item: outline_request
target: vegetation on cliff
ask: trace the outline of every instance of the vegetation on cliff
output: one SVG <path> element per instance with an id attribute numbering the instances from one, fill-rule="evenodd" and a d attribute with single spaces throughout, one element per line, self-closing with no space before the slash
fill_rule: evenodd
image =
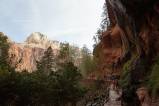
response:
<path id="1" fill-rule="evenodd" d="M 158 40 L 159 42 L 159 25 L 159 4 L 158 0 L 106 0 L 104 7 L 104 11 L 102 17 L 103 19 L 99 28 L 94 38 L 95 42 L 93 56 L 90 52 L 88 48 L 84 46 L 79 54 L 76 47 L 71 46 L 67 43 L 61 43 L 60 48 L 59 55 L 56 57 L 54 56 L 52 48 L 50 47 L 45 51 L 44 55 L 41 60 L 37 62 L 37 71 L 30 73 L 26 71 L 18 72 L 15 71 L 16 66 L 12 66 L 10 62 L 8 53 L 9 45 L 7 38 L 3 33 L 0 33 L 0 105 L 5 106 L 11 105 L 12 106 L 27 106 L 31 105 L 46 106 L 65 106 L 69 104 L 75 106 L 78 101 L 85 95 L 86 90 L 81 84 L 81 80 L 83 76 L 87 80 L 94 80 L 96 81 L 94 89 L 89 89 L 91 93 L 96 92 L 93 96 L 91 101 L 95 101 L 101 99 L 103 106 L 104 102 L 102 97 L 107 98 L 108 91 L 102 91 L 106 95 L 100 94 L 98 95 L 98 90 L 100 91 L 102 89 L 101 85 L 107 82 L 115 87 L 120 87 L 122 91 L 121 101 L 123 106 L 138 106 L 142 105 L 143 100 L 140 100 L 139 95 L 137 95 L 137 89 L 144 87 L 149 87 L 149 91 L 152 97 L 159 97 L 159 61 L 158 57 L 159 51 L 158 47 L 159 45 Z M 96 70 L 100 74 L 97 79 Z M 90 100 L 86 98 L 86 103 Z M 38 37 L 32 40 L 36 41 Z M 119 80 L 119 86 L 117 85 Z M 96 98 L 96 95 L 100 98 Z"/>
<path id="2" fill-rule="evenodd" d="M 90 50 L 85 46 L 82 48 L 82 52 L 81 56 L 82 58 L 81 59 L 81 63 L 79 67 L 80 67 L 82 75 L 85 77 L 89 76 L 89 74 L 93 73 L 95 70 L 96 72 L 97 66 L 96 62 L 91 54 Z"/>
<path id="3" fill-rule="evenodd" d="M 158 94 L 158 61 L 156 61 L 156 56 L 158 56 L 158 39 L 159 31 L 158 32 L 159 5 L 158 7 L 159 2 L 156 0 L 106 0 L 106 10 L 104 23 L 107 19 L 110 23 L 110 24 L 103 23 L 105 24 L 104 30 L 102 26 L 97 32 L 98 38 L 100 38 L 100 42 L 95 45 L 94 53 L 98 61 L 98 64 L 102 64 L 99 69 L 105 71 L 106 75 L 112 76 L 117 74 L 120 75 L 120 86 L 122 89 L 122 97 L 121 99 L 124 106 L 140 106 L 139 100 L 140 99 L 136 93 L 138 88 L 149 85 L 153 94 Z M 112 61 L 105 61 L 109 59 Z"/>
<path id="4" fill-rule="evenodd" d="M 37 71 L 39 71 L 43 73 L 48 75 L 52 72 L 57 71 L 56 69 L 57 65 L 56 67 L 56 62 L 55 57 L 53 51 L 51 47 L 49 47 L 44 53 L 44 55 L 41 60 L 42 61 L 37 62 Z"/>
<path id="5" fill-rule="evenodd" d="M 34 106 L 36 105 L 41 106 L 45 105 L 46 106 L 64 106 L 68 104 L 75 105 L 77 101 L 79 101 L 84 94 L 85 93 L 85 89 L 79 83 L 82 77 L 82 76 L 78 68 L 70 61 L 66 61 L 61 65 L 59 69 L 54 70 L 55 64 L 54 60 L 54 56 L 52 54 L 52 49 L 49 47 L 45 53 L 42 59 L 38 63 L 38 70 L 34 72 L 30 73 L 26 71 L 18 72 L 15 71 L 14 67 L 12 68 L 8 68 L 10 65 L 8 61 L 8 56 L 7 54 L 9 46 L 8 47 L 7 37 L 3 35 L 4 36 L 0 35 L 1 51 L 0 78 L 0 105 L 5 106 L 11 105 L 12 106 L 27 106 L 29 105 Z M 1 56 L 5 56 L 5 58 L 3 57 Z"/>
<path id="6" fill-rule="evenodd" d="M 8 57 L 8 53 L 9 45 L 7 36 L 5 36 L 1 31 L 0 36 L 0 69 L 4 70 L 9 68 L 8 63 L 9 62 Z"/>
<path id="7" fill-rule="evenodd" d="M 156 61 L 152 66 L 152 68 L 150 76 L 148 78 L 148 82 L 147 83 L 150 90 L 153 96 L 158 97 L 159 95 L 159 58 L 157 57 L 156 56 Z"/>

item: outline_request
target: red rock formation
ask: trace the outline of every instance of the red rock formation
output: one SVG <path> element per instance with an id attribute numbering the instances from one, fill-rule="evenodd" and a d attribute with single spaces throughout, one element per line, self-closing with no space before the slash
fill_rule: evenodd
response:
<path id="1" fill-rule="evenodd" d="M 36 70 L 36 62 L 40 60 L 44 54 L 45 51 L 50 45 L 52 48 L 55 56 L 58 55 L 59 49 L 59 43 L 57 42 L 48 40 L 46 36 L 42 34 L 38 33 L 32 33 L 27 39 L 25 43 L 12 43 L 12 41 L 10 47 L 9 52 L 11 65 L 14 67 L 16 67 L 16 70 L 19 71 L 27 70 L 27 71 L 31 72 Z"/>
<path id="2" fill-rule="evenodd" d="M 120 75 L 121 69 L 120 59 L 121 59 L 123 55 L 122 48 L 122 44 L 121 33 L 119 28 L 116 24 L 116 26 L 103 33 L 101 41 L 99 45 L 100 50 L 99 57 L 100 62 L 101 66 L 100 64 L 101 75 L 104 79 L 108 79 L 106 78 L 109 77 L 113 75 Z"/>
<path id="3" fill-rule="evenodd" d="M 151 103 L 151 98 L 150 98 L 148 89 L 146 87 L 142 87 L 137 90 L 137 94 L 139 98 L 139 99 L 141 102 L 141 106 L 152 106 Z M 154 106 L 154 105 L 153 104 L 153 106 Z"/>
<path id="4" fill-rule="evenodd" d="M 138 85 L 136 84 L 142 85 L 142 81 L 146 78 L 148 74 L 145 73 L 150 73 L 151 69 L 150 68 L 153 63 L 155 58 L 154 57 L 158 56 L 159 52 L 159 20 L 158 22 L 159 16 L 159 4 L 158 0 L 106 0 L 108 8 L 108 13 L 111 23 L 109 27 L 108 25 L 108 30 L 102 33 L 101 41 L 97 46 L 95 49 L 99 48 L 98 49 L 99 53 L 98 54 L 99 61 L 101 74 L 105 74 L 102 76 L 107 76 L 120 75 L 122 66 L 127 62 L 131 60 L 131 64 L 129 65 L 130 81 L 128 81 L 129 85 L 134 86 L 133 93 L 136 94 L 136 89 L 141 102 L 142 104 L 143 96 L 141 95 L 147 95 L 145 90 L 137 89 L 134 87 Z M 136 96 L 131 98 L 134 105 L 138 103 L 138 97 Z M 130 86 L 126 86 L 126 92 L 130 92 L 131 88 Z M 105 71 L 104 73 L 102 72 Z"/>
<path id="5" fill-rule="evenodd" d="M 14 68 L 14 66 L 16 66 L 16 70 L 19 71 L 27 70 L 27 71 L 31 72 L 35 70 L 36 70 L 36 61 L 39 61 L 43 55 L 45 50 L 46 49 L 39 48 L 27 47 L 23 45 L 14 43 L 15 44 L 11 44 L 9 51 L 11 62 Z"/>
<path id="6" fill-rule="evenodd" d="M 27 39 L 25 43 L 14 43 L 10 41 L 11 42 L 9 52 L 11 65 L 16 68 L 17 71 L 21 71 L 25 70 L 31 72 L 36 70 L 36 65 L 37 61 L 39 61 L 42 57 L 43 56 L 46 49 L 51 46 L 53 50 L 53 54 L 54 54 L 56 58 L 59 53 L 60 47 L 60 42 L 56 41 L 52 41 L 50 40 L 44 35 L 38 32 L 39 33 L 32 33 Z M 80 49 L 78 48 L 76 48 L 77 55 L 79 55 L 76 59 L 75 57 L 75 65 L 79 65 L 81 61 L 80 57 Z"/>

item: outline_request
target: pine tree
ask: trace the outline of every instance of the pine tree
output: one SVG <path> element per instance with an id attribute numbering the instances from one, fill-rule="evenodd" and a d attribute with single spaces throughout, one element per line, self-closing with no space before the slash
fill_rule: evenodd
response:
<path id="1" fill-rule="evenodd" d="M 70 45 L 69 43 L 61 43 L 60 45 L 60 49 L 58 57 L 59 61 L 59 63 L 66 63 L 71 62 L 75 63 L 77 59 L 78 58 L 80 53 L 78 52 L 80 52 L 79 48 L 74 45 Z"/>
<path id="2" fill-rule="evenodd" d="M 100 24 L 100 26 L 97 30 L 96 34 L 93 36 L 93 39 L 95 43 L 94 46 L 93 44 L 94 48 L 95 48 L 101 40 L 102 38 L 103 32 L 107 31 L 108 30 L 110 26 L 114 25 L 115 21 L 114 17 L 115 18 L 112 11 L 111 12 L 111 7 L 109 3 L 110 2 L 106 3 L 108 1 L 106 0 L 103 6 L 103 10 L 102 17 L 101 15 L 102 20 Z M 111 17 L 114 19 L 112 19 L 108 18 Z M 109 16 L 110 15 L 112 16 Z"/>
<path id="3" fill-rule="evenodd" d="M 9 67 L 8 59 L 9 57 L 8 51 L 9 49 L 9 45 L 7 36 L 5 36 L 1 31 L 0 33 L 0 69 L 8 69 Z"/>
<path id="4" fill-rule="evenodd" d="M 60 52 L 58 57 L 61 61 L 66 62 L 67 62 L 71 59 L 69 59 L 70 55 L 69 57 L 70 53 L 70 47 L 69 43 L 61 43 L 60 46 Z"/>
<path id="5" fill-rule="evenodd" d="M 51 47 L 49 47 L 44 53 L 44 55 L 41 60 L 42 61 L 37 62 L 37 70 L 40 72 L 42 72 L 46 74 L 46 75 L 50 75 L 49 74 L 56 71 L 57 69 L 56 68 L 56 64 L 55 57 L 53 51 Z"/>
<path id="6" fill-rule="evenodd" d="M 94 60 L 92 55 L 91 54 L 90 50 L 85 46 L 82 48 L 82 55 L 80 67 L 81 72 L 83 75 L 85 77 L 92 72 L 96 70 L 96 64 L 95 60 Z"/>

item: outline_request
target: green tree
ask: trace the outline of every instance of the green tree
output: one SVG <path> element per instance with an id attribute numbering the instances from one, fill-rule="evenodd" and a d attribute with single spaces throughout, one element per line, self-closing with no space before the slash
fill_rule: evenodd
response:
<path id="1" fill-rule="evenodd" d="M 69 57 L 71 62 L 75 63 L 80 56 L 80 51 L 79 47 L 73 45 L 69 47 Z"/>
<path id="2" fill-rule="evenodd" d="M 148 78 L 148 84 L 147 82 L 149 89 L 150 87 L 150 91 L 152 92 L 152 95 L 157 97 L 158 95 L 159 97 L 159 57 L 157 57 L 156 60 L 157 61 L 153 64 L 150 76 Z"/>
<path id="3" fill-rule="evenodd" d="M 58 57 L 59 62 L 60 64 L 63 63 L 71 62 L 75 63 L 80 55 L 80 49 L 77 47 L 73 45 L 69 45 L 69 43 L 61 43 L 60 46 L 60 51 Z"/>
<path id="4" fill-rule="evenodd" d="M 9 63 L 8 62 L 9 56 L 8 52 L 9 48 L 8 37 L 6 36 L 1 32 L 0 33 L 0 69 L 4 69 L 2 70 L 10 68 L 9 67 Z"/>
<path id="5" fill-rule="evenodd" d="M 51 85 L 52 85 L 54 81 L 51 78 L 44 74 L 23 72 L 19 73 L 14 71 L 11 72 L 1 71 L 0 76 L 0 97 L 0 105 L 5 106 L 44 106 L 42 105 L 48 106 L 52 105 L 54 101 L 53 97 L 56 96 L 51 94 L 53 94 L 51 90 L 52 89 Z"/>
<path id="6" fill-rule="evenodd" d="M 40 72 L 42 72 L 48 75 L 53 72 L 57 70 L 56 67 L 56 59 L 54 55 L 53 51 L 51 47 L 49 47 L 44 53 L 44 55 L 40 61 L 38 62 L 37 63 L 37 70 Z"/>
<path id="7" fill-rule="evenodd" d="M 57 76 L 57 85 L 55 87 L 57 90 L 58 96 L 57 100 L 58 98 L 58 103 L 62 105 L 58 105 L 60 106 L 64 106 L 69 103 L 72 103 L 72 106 L 75 106 L 76 102 L 84 95 L 84 89 L 80 86 L 79 82 L 82 77 L 79 70 L 78 69 L 72 62 L 68 62 L 70 63 L 65 63 L 62 68 L 63 69 L 58 70 L 56 74 Z"/>
<path id="8" fill-rule="evenodd" d="M 96 62 L 94 60 L 93 56 L 90 51 L 85 45 L 82 49 L 82 57 L 80 66 L 81 72 L 83 76 L 86 76 L 90 73 L 96 70 Z"/>
<path id="9" fill-rule="evenodd" d="M 113 20 L 114 22 L 113 18 L 112 20 L 109 19 L 110 15 L 109 17 L 110 14 L 113 15 L 110 13 L 107 13 L 111 11 L 111 8 L 108 12 L 108 8 L 109 10 L 108 6 L 110 4 L 105 2 L 103 6 L 103 12 L 101 16 L 102 20 L 100 24 L 100 26 L 97 30 L 96 34 L 93 36 L 93 39 L 95 43 L 93 46 L 94 46 L 94 49 L 100 41 L 102 37 L 103 32 L 107 31 L 107 30 L 111 23 L 112 22 L 109 22 Z M 111 16 L 111 17 L 115 18 L 112 16 Z M 112 6 L 109 6 L 109 8 L 110 7 Z M 113 21 L 112 23 L 114 23 Z"/>
<path id="10" fill-rule="evenodd" d="M 20 72 L 16 72 L 14 68 L 9 68 L 10 65 L 8 61 L 8 51 L 9 45 L 7 42 L 7 37 L 2 35 L 0 37 L 0 48 L 1 52 L 0 61 L 1 62 L 0 67 L 0 105 L 3 106 L 64 106 L 69 103 L 70 103 L 74 106 L 75 106 L 76 102 L 84 95 L 84 91 L 82 87 L 80 86 L 79 82 L 81 78 L 81 76 L 80 72 L 77 67 L 75 67 L 73 63 L 67 62 L 65 61 L 57 71 L 55 56 L 54 56 L 52 48 L 50 47 L 47 49 L 42 58 L 37 64 L 37 71 L 35 72 L 30 73 L 26 71 Z M 52 72 L 55 71 L 57 72 Z"/>
<path id="11" fill-rule="evenodd" d="M 70 53 L 69 52 L 70 47 L 69 43 L 61 43 L 60 46 L 60 50 L 58 58 L 60 59 L 60 61 L 64 62 L 62 63 L 70 61 L 69 56 Z"/>

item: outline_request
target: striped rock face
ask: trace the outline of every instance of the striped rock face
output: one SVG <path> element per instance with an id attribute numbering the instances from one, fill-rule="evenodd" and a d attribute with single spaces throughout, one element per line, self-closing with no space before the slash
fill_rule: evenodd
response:
<path id="1" fill-rule="evenodd" d="M 60 49 L 60 43 L 59 41 L 51 40 L 48 39 L 47 36 L 44 35 L 38 32 L 35 32 L 30 35 L 24 43 L 18 43 L 12 42 L 10 41 L 9 55 L 10 59 L 11 65 L 16 68 L 16 71 L 21 71 L 25 70 L 31 72 L 35 71 L 36 69 L 37 61 L 40 61 L 48 47 L 51 47 L 53 51 L 54 56 L 57 57 L 59 53 Z M 75 48 L 76 48 L 75 51 L 76 52 L 78 56 L 76 56 L 74 64 L 78 66 L 80 64 L 81 60 L 81 49 L 77 47 L 70 45 L 70 47 Z"/>
<path id="2" fill-rule="evenodd" d="M 11 47 L 10 45 L 9 53 L 11 64 L 14 67 L 16 67 L 16 70 L 19 71 L 27 70 L 27 71 L 31 72 L 36 70 L 36 61 L 39 61 L 42 57 L 43 56 L 46 49 L 51 46 L 53 50 L 54 55 L 57 56 L 60 48 L 60 42 L 56 41 L 52 41 L 48 39 L 45 35 L 44 35 L 40 33 L 37 32 L 33 33 L 29 36 L 25 42 L 26 43 L 15 43 L 11 42 Z"/>
<path id="3" fill-rule="evenodd" d="M 36 61 L 39 61 L 43 55 L 45 50 L 46 50 L 46 49 L 34 47 L 31 47 L 27 45 L 19 44 L 13 43 L 15 44 L 11 44 L 9 51 L 10 59 L 11 59 L 11 63 L 13 67 L 16 67 L 16 70 L 19 71 L 27 70 L 27 71 L 31 72 L 35 70 L 36 70 Z"/>

